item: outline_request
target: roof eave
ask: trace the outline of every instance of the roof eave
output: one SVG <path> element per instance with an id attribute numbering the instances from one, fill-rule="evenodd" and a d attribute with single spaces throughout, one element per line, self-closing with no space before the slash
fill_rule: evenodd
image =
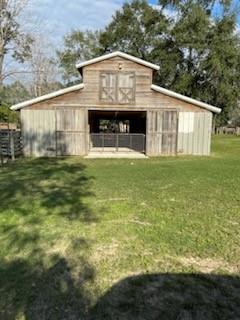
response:
<path id="1" fill-rule="evenodd" d="M 151 85 L 151 89 L 161 93 L 186 102 L 197 106 L 218 114 L 221 113 L 222 110 L 219 108 L 208 104 L 200 101 L 183 95 L 167 89 L 161 87 L 153 84 Z"/>
<path id="2" fill-rule="evenodd" d="M 12 105 L 10 108 L 11 110 L 16 111 L 28 106 L 54 98 L 62 95 L 68 93 L 79 90 L 84 88 L 84 84 L 82 83 L 71 87 L 65 88 L 42 96 L 22 102 L 18 104 Z"/>

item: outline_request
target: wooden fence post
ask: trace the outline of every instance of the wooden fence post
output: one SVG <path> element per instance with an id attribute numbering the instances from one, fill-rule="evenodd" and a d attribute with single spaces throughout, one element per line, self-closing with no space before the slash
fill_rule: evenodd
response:
<path id="1" fill-rule="evenodd" d="M 14 132 L 12 130 L 8 133 L 10 133 L 10 150 L 11 158 L 14 162 L 15 158 L 15 149 L 14 136 Z"/>
<path id="2" fill-rule="evenodd" d="M 2 144 L 2 137 L 0 132 L 0 155 L 1 165 L 3 165 L 4 161 L 3 157 Z"/>

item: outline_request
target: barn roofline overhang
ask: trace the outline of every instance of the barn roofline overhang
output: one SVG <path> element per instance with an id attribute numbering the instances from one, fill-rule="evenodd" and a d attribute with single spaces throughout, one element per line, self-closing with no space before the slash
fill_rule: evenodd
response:
<path id="1" fill-rule="evenodd" d="M 38 97 L 33 99 L 22 102 L 18 104 L 12 105 L 10 108 L 11 110 L 16 111 L 28 106 L 54 98 L 62 95 L 68 93 L 75 91 L 80 90 L 84 88 L 84 84 L 82 83 L 80 84 L 66 88 L 44 95 Z"/>
<path id="2" fill-rule="evenodd" d="M 219 108 L 208 104 L 200 101 L 183 95 L 170 90 L 164 88 L 153 84 L 151 85 L 151 89 L 158 92 L 171 97 L 181 100 L 186 102 L 197 106 L 208 110 L 209 111 L 219 114 L 222 110 Z"/>
<path id="3" fill-rule="evenodd" d="M 159 66 L 136 57 L 122 52 L 120 51 L 117 51 L 107 54 L 101 56 L 84 62 L 76 64 L 76 68 L 80 70 L 84 67 L 92 64 L 96 63 L 112 58 L 117 57 L 121 57 L 126 59 L 137 63 L 158 71 L 160 68 Z"/>

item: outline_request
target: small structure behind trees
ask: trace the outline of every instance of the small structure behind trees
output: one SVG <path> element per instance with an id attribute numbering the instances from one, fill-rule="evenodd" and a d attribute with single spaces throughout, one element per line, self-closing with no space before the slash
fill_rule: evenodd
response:
<path id="1" fill-rule="evenodd" d="M 240 127 L 230 127 L 224 126 L 226 127 L 222 126 L 224 127 L 216 127 L 216 128 L 214 133 L 218 135 L 222 134 L 225 135 L 235 135 L 240 136 Z"/>

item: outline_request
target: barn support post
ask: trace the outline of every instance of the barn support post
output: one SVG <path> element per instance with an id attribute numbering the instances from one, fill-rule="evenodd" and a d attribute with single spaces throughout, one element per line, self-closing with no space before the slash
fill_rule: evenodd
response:
<path id="1" fill-rule="evenodd" d="M 9 132 L 10 144 L 10 150 L 11 160 L 14 161 L 15 159 L 15 150 L 14 137 L 14 133 L 11 129 Z"/>

